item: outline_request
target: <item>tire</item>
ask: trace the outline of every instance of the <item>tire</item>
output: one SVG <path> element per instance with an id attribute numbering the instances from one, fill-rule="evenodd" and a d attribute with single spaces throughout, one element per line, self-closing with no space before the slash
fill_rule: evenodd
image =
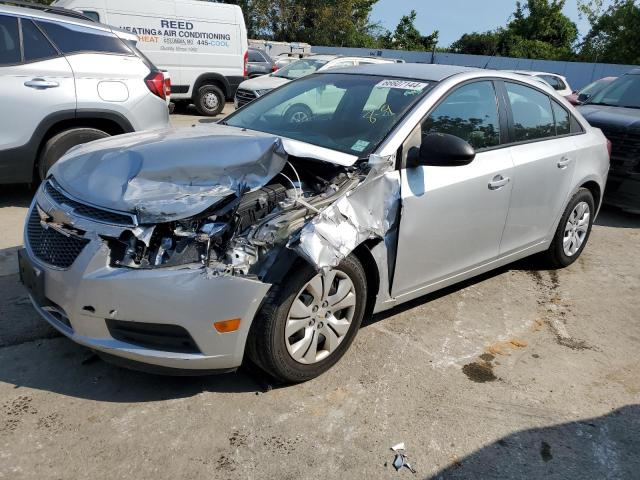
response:
<path id="1" fill-rule="evenodd" d="M 594 201 L 593 196 L 588 189 L 581 188 L 570 200 L 557 228 L 555 235 L 548 250 L 541 255 L 542 259 L 547 266 L 551 268 L 563 268 L 569 266 L 577 260 L 587 244 L 592 228 L 595 211 Z M 580 213 L 578 206 L 582 206 L 586 204 L 588 209 L 586 212 L 589 216 L 588 221 L 584 222 L 584 215 L 576 219 L 575 215 Z M 565 244 L 565 234 L 568 234 L 567 238 L 581 238 L 578 245 L 575 241 L 569 242 L 569 251 L 577 246 L 574 252 L 567 252 Z M 575 230 L 577 237 L 571 237 L 571 232 L 573 228 L 569 224 L 569 220 L 572 220 L 572 224 L 577 227 Z"/>
<path id="2" fill-rule="evenodd" d="M 73 147 L 79 145 L 111 136 L 104 131 L 92 128 L 74 128 L 58 133 L 47 141 L 40 155 L 38 162 L 38 172 L 40 180 L 44 180 L 50 168 L 65 154 Z"/>
<path id="3" fill-rule="evenodd" d="M 307 381 L 320 375 L 336 364 L 348 349 L 357 334 L 365 311 L 367 292 L 366 277 L 363 267 L 354 256 L 349 256 L 335 269 L 329 272 L 336 279 L 331 290 L 336 296 L 339 291 L 335 286 L 342 287 L 349 279 L 353 288 L 347 292 L 344 301 L 353 293 L 348 303 L 353 302 L 353 306 L 324 315 L 325 309 L 316 310 L 318 324 L 310 325 L 317 319 L 305 316 L 303 320 L 289 320 L 289 314 L 294 312 L 293 305 L 300 298 L 300 293 L 310 281 L 317 280 L 318 273 L 308 265 L 293 271 L 282 285 L 274 285 L 265 300 L 251 327 L 247 347 L 247 355 L 257 366 L 275 378 L 286 383 L 295 383 Z M 317 338 L 317 354 L 306 355 L 307 359 L 312 357 L 320 359 L 312 363 L 300 363 L 308 361 L 303 358 L 296 360 L 291 352 L 291 344 L 296 345 L 296 336 L 303 342 L 308 332 L 314 332 L 309 345 L 314 344 L 313 340 Z M 305 325 L 290 337 L 286 338 L 285 331 L 289 321 Z M 333 350 L 322 332 L 327 332 L 330 327 L 335 342 L 341 334 Z M 334 329 L 329 326 L 340 324 L 341 329 Z M 351 315 L 350 323 L 345 323 L 345 319 Z M 346 303 L 337 300 L 336 304 Z M 323 321 L 331 316 L 332 320 Z"/>
<path id="4" fill-rule="evenodd" d="M 302 104 L 295 104 L 288 108 L 284 116 L 285 122 L 290 123 L 304 123 L 308 121 L 312 118 L 313 114 L 312 110 L 306 105 Z"/>
<path id="5" fill-rule="evenodd" d="M 217 85 L 205 85 L 199 88 L 194 102 L 197 110 L 202 116 L 215 116 L 221 113 L 225 105 L 226 99 L 224 92 Z"/>

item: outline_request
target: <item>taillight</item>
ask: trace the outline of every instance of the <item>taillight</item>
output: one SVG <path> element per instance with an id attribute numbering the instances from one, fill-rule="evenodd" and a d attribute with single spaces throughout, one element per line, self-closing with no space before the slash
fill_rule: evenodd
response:
<path id="1" fill-rule="evenodd" d="M 170 97 L 171 93 L 171 79 L 169 78 L 165 78 L 164 84 L 165 92 L 165 96 L 166 98 Z"/>
<path id="2" fill-rule="evenodd" d="M 611 141 L 607 139 L 607 148 L 610 159 L 611 158 L 612 152 L 612 143 Z"/>
<path id="3" fill-rule="evenodd" d="M 151 73 L 145 78 L 145 82 L 150 91 L 155 95 L 159 97 L 164 100 L 166 99 L 165 82 L 165 78 L 162 72 L 156 71 Z"/>
<path id="4" fill-rule="evenodd" d="M 275 64 L 273 64 L 272 67 L 272 72 L 276 72 L 277 71 L 279 67 Z"/>
<path id="5" fill-rule="evenodd" d="M 243 75 L 244 77 L 248 77 L 248 51 L 246 51 L 244 55 L 243 68 Z"/>

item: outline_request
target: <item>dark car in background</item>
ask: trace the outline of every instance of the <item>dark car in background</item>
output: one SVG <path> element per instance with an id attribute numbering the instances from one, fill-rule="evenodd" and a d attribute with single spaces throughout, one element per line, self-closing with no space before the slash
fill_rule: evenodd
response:
<path id="1" fill-rule="evenodd" d="M 273 60 L 267 53 L 259 49 L 253 48 L 249 48 L 248 53 L 248 66 L 247 70 L 249 79 L 259 76 L 275 72 L 278 68 Z"/>
<path id="2" fill-rule="evenodd" d="M 605 77 L 597 80 L 591 83 L 579 90 L 574 92 L 570 95 L 566 97 L 568 101 L 574 105 L 580 105 L 588 101 L 587 100 L 619 77 Z"/>
<path id="3" fill-rule="evenodd" d="M 615 80 L 603 89 L 593 95 L 579 110 L 591 125 L 601 129 L 605 135 L 612 143 L 612 151 L 610 169 L 604 202 L 635 213 L 640 213 L 640 69 L 635 69 Z"/>

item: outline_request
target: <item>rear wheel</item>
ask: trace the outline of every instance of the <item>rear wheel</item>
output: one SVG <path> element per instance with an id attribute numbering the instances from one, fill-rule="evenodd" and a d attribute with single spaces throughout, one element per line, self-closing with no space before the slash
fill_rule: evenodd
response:
<path id="1" fill-rule="evenodd" d="M 110 136 L 105 131 L 92 128 L 73 128 L 59 133 L 48 140 L 45 145 L 39 158 L 38 165 L 38 172 L 40 180 L 44 180 L 50 168 L 66 153 L 73 147 L 82 144 Z"/>
<path id="2" fill-rule="evenodd" d="M 217 85 L 205 85 L 200 87 L 195 98 L 195 104 L 196 108 L 201 115 L 208 116 L 217 116 L 224 108 L 226 99 L 223 91 Z"/>
<path id="3" fill-rule="evenodd" d="M 248 353 L 251 360 L 268 373 L 285 382 L 302 382 L 318 376 L 332 367 L 346 352 L 356 335 L 361 323 L 365 308 L 367 293 L 365 273 L 359 261 L 352 255 L 341 262 L 339 266 L 325 274 L 320 274 L 307 265 L 292 274 L 283 285 L 274 286 L 252 326 L 248 346 Z"/>
<path id="4" fill-rule="evenodd" d="M 551 268 L 560 268 L 568 266 L 577 260 L 585 247 L 591 232 L 595 210 L 593 195 L 588 189 L 581 188 L 571 199 L 561 219 L 549 249 L 542 255 L 545 261 Z"/>

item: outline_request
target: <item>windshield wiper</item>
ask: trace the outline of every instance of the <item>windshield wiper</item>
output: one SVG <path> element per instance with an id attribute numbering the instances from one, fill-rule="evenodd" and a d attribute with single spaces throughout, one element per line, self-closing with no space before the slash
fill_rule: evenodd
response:
<path id="1" fill-rule="evenodd" d="M 640 106 L 634 105 L 626 105 L 622 106 L 622 108 L 623 108 L 640 109 Z"/>
<path id="2" fill-rule="evenodd" d="M 586 102 L 585 105 L 593 105 L 604 106 L 617 107 L 618 105 L 602 102 Z"/>

